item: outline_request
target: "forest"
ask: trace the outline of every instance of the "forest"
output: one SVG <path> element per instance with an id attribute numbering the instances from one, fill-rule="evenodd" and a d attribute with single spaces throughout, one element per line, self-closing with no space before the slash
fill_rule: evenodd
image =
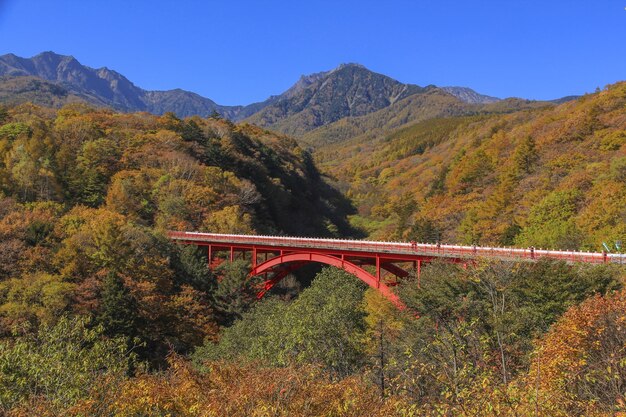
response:
<path id="1" fill-rule="evenodd" d="M 352 223 L 366 230 L 371 237 L 436 242 L 525 247 L 532 246 L 551 249 L 602 251 L 604 242 L 611 245 L 623 239 L 626 233 L 624 171 L 626 152 L 626 83 L 622 82 L 558 106 L 550 105 L 502 114 L 490 113 L 438 118 L 420 121 L 368 139 L 362 136 L 318 149 L 315 155 L 321 169 L 335 179 L 335 183 L 358 207 L 358 215 L 351 215 Z"/>
<path id="2" fill-rule="evenodd" d="M 345 143 L 315 155 L 293 139 L 249 124 L 234 124 L 218 116 L 180 119 L 172 114 L 120 113 L 73 103 L 57 110 L 26 104 L 0 108 L 0 415 L 15 416 L 556 416 L 626 416 L 626 279 L 622 265 L 570 265 L 549 260 L 533 263 L 478 260 L 471 268 L 434 262 L 396 288 L 407 309 L 400 311 L 354 277 L 334 268 L 306 271 L 316 277 L 291 276 L 260 302 L 255 298 L 258 281 L 247 277 L 248 265 L 242 260 L 207 267 L 206 253 L 168 241 L 165 231 L 176 230 L 439 241 L 598 250 L 602 240 L 612 244 L 624 235 L 626 84 L 619 84 L 565 105 L 494 115 L 477 115 L 430 120 L 400 129 L 381 141 L 368 144 Z"/>

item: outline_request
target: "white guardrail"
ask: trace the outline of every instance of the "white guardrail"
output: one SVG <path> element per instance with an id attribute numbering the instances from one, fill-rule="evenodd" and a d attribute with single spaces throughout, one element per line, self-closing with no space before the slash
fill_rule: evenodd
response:
<path id="1" fill-rule="evenodd" d="M 222 234 L 171 231 L 168 234 L 171 239 L 179 241 L 251 245 L 285 247 L 311 248 L 316 249 L 390 253 L 410 255 L 419 255 L 441 257 L 473 258 L 480 257 L 490 258 L 535 260 L 541 258 L 548 258 L 573 262 L 596 263 L 626 263 L 626 254 L 614 254 L 602 252 L 561 251 L 530 248 L 489 247 L 397 242 L 315 238 L 273 236 Z"/>

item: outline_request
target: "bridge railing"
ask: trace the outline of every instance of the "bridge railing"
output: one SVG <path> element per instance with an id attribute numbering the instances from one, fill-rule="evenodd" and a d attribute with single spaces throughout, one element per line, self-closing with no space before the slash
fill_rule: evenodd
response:
<path id="1" fill-rule="evenodd" d="M 471 258 L 483 257 L 487 258 L 535 260 L 541 258 L 548 258 L 572 262 L 595 263 L 626 263 L 626 255 L 616 254 L 609 254 L 602 252 L 557 251 L 529 248 L 506 248 L 432 244 L 424 243 L 388 242 L 375 241 L 288 237 L 278 236 L 237 235 L 174 231 L 168 233 L 171 239 L 188 242 L 199 242 L 232 245 L 255 245 L 291 248 L 295 247 L 316 249 L 403 254 L 438 257 Z"/>

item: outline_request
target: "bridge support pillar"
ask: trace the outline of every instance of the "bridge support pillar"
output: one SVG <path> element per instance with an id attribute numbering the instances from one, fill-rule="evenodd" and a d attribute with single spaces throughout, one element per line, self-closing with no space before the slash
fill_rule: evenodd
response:
<path id="1" fill-rule="evenodd" d="M 421 288 L 421 260 L 418 260 L 417 263 L 417 268 L 416 272 L 418 288 Z"/>
<path id="2" fill-rule="evenodd" d="M 381 270 L 380 261 L 380 257 L 378 256 L 376 256 L 376 282 L 377 288 L 380 288 L 381 274 L 380 268 Z"/>
<path id="3" fill-rule="evenodd" d="M 230 262 L 232 263 L 234 260 L 234 247 L 231 246 L 230 249 Z"/>
<path id="4" fill-rule="evenodd" d="M 252 252 L 252 260 L 251 258 L 252 267 L 255 268 L 257 263 L 257 251 L 256 247 L 253 247 Z"/>
<path id="5" fill-rule="evenodd" d="M 213 246 L 209 244 L 208 246 L 207 253 L 207 263 L 209 267 L 211 266 L 213 258 L 212 247 Z"/>

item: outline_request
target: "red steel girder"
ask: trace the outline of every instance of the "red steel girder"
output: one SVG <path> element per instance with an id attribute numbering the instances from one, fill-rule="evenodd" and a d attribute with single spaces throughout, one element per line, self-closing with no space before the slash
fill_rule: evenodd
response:
<path id="1" fill-rule="evenodd" d="M 380 276 L 380 271 L 378 268 L 376 277 L 371 274 L 362 268 L 347 260 L 325 254 L 306 252 L 304 253 L 294 253 L 282 254 L 258 265 L 251 271 L 250 276 L 255 276 L 272 270 L 279 265 L 297 262 L 309 263 L 314 262 L 333 266 L 344 270 L 360 279 L 371 287 L 381 292 L 381 294 L 399 308 L 404 309 L 404 306 L 397 295 L 393 293 L 389 287 L 378 279 Z"/>
<path id="2" fill-rule="evenodd" d="M 308 263 L 309 262 L 293 262 L 291 263 L 285 264 L 282 268 L 278 268 L 275 272 L 273 278 L 269 279 L 264 282 L 263 289 L 257 293 L 257 299 L 260 299 L 270 290 L 284 278 L 291 273 Z M 250 274 L 251 277 L 255 275 Z"/>
<path id="3" fill-rule="evenodd" d="M 219 252 L 230 252 L 232 247 L 232 251 L 251 251 L 256 250 L 257 254 L 268 253 L 298 253 L 310 253 L 323 254 L 337 256 L 343 256 L 347 258 L 367 258 L 375 261 L 377 254 L 376 252 L 366 252 L 358 250 L 327 248 L 286 247 L 278 247 L 269 245 L 243 244 L 238 243 L 232 244 L 202 242 L 204 241 L 184 240 L 176 240 L 180 244 L 188 244 L 200 246 L 211 246 L 212 253 Z M 380 255 L 387 262 L 410 262 L 416 260 L 430 261 L 435 257 L 430 255 L 413 254 L 407 253 L 408 254 L 385 253 Z M 458 259 L 459 263 L 464 260 Z M 450 259 L 457 260 L 455 257 Z"/>
<path id="4" fill-rule="evenodd" d="M 385 270 L 391 273 L 399 278 L 405 278 L 409 276 L 409 272 L 398 266 L 390 262 L 386 262 L 386 259 L 381 259 L 380 267 Z M 375 266 L 376 264 L 375 260 L 367 259 L 363 259 L 361 260 L 353 260 L 353 262 L 358 265 L 368 265 Z"/>

